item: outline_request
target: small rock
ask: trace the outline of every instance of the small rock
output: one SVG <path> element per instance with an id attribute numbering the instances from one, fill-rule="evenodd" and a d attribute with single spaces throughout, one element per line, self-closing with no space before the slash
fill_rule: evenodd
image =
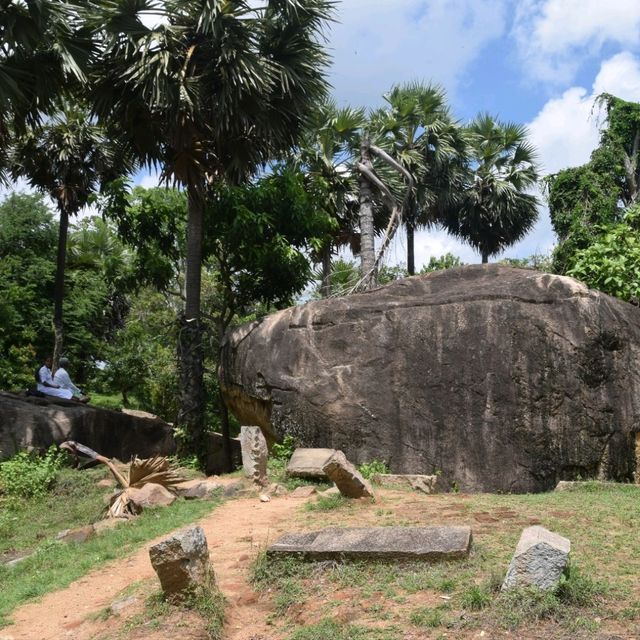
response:
<path id="1" fill-rule="evenodd" d="M 569 540 L 540 526 L 532 526 L 523 530 L 502 586 L 502 591 L 517 587 L 532 586 L 544 590 L 552 589 L 556 587 L 567 563 L 570 551 L 570 544 Z"/>
<path id="2" fill-rule="evenodd" d="M 134 596 L 129 596 L 131 597 L 113 602 L 109 607 L 110 612 L 115 614 L 137 603 L 138 599 Z"/>
<path id="3" fill-rule="evenodd" d="M 207 497 L 216 490 L 221 487 L 220 483 L 212 479 L 206 478 L 208 479 L 197 479 L 183 482 L 176 485 L 176 491 L 177 495 L 186 499 L 199 499 Z"/>
<path id="4" fill-rule="evenodd" d="M 163 486 L 155 483 L 146 483 L 140 488 L 129 487 L 125 491 L 131 503 L 140 510 L 145 508 L 171 505 L 175 501 L 176 496 Z"/>
<path id="5" fill-rule="evenodd" d="M 327 462 L 323 468 L 330 480 L 335 483 L 343 496 L 350 498 L 373 497 L 373 492 L 369 484 L 362 476 L 353 464 L 348 461 L 345 455 L 342 451 L 336 451 Z"/>
<path id="6" fill-rule="evenodd" d="M 76 529 L 69 529 L 61 531 L 57 534 L 55 539 L 67 543 L 83 543 L 91 537 L 95 535 L 95 531 L 92 525 L 87 526 Z"/>
<path id="7" fill-rule="evenodd" d="M 128 518 L 108 518 L 96 522 L 92 525 L 94 530 L 97 535 L 102 535 L 105 531 L 113 529 L 120 525 L 120 524 L 128 522 Z"/>
<path id="8" fill-rule="evenodd" d="M 324 496 L 327 496 L 339 494 L 341 493 L 339 489 L 335 486 L 333 486 L 328 489 L 320 493 Z"/>
<path id="9" fill-rule="evenodd" d="M 271 499 L 269 495 L 265 494 L 262 494 L 259 496 L 260 502 L 264 503 L 269 502 L 270 502 Z"/>
<path id="10" fill-rule="evenodd" d="M 290 497 L 295 498 L 307 498 L 317 493 L 316 487 L 311 486 L 300 486 L 295 489 L 290 493 Z"/>
<path id="11" fill-rule="evenodd" d="M 283 485 L 275 483 L 269 486 L 268 493 L 273 496 L 282 496 L 288 494 L 287 488 Z"/>
<path id="12" fill-rule="evenodd" d="M 246 488 L 244 484 L 241 480 L 236 482 L 235 482 L 226 486 L 223 491 L 223 497 L 230 498 L 235 496 Z"/>
<path id="13" fill-rule="evenodd" d="M 199 585 L 207 585 L 213 577 L 213 571 L 210 565 L 206 537 L 201 527 L 194 527 L 179 532 L 167 539 L 151 547 L 149 551 L 151 563 L 159 578 L 163 591 L 168 599 L 180 599 L 190 590 Z"/>

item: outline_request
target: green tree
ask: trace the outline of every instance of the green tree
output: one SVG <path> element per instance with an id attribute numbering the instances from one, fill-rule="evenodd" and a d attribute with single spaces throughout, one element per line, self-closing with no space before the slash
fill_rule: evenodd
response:
<path id="1" fill-rule="evenodd" d="M 36 353 L 42 355 L 50 349 L 51 333 L 50 319 L 52 307 L 53 277 L 57 229 L 52 215 L 40 195 L 13 194 L 8 195 L 0 205 L 0 359 L 3 363 L 0 373 L 0 388 L 13 389 L 34 385 L 33 372 L 36 365 Z"/>
<path id="2" fill-rule="evenodd" d="M 449 252 L 438 258 L 434 256 L 431 256 L 428 264 L 423 266 L 419 274 L 425 274 L 437 271 L 457 267 L 465 265 L 464 264 L 459 257 Z"/>
<path id="3" fill-rule="evenodd" d="M 119 171 L 126 172 L 132 167 L 125 156 L 106 136 L 106 132 L 91 120 L 88 112 L 79 105 L 67 103 L 43 125 L 28 130 L 16 140 L 12 161 L 12 172 L 15 178 L 24 177 L 30 185 L 52 198 L 59 212 L 59 227 L 54 294 L 54 312 L 53 316 L 54 336 L 53 363 L 55 368 L 63 348 L 63 308 L 65 285 L 66 248 L 70 216 L 78 214 L 99 190 L 103 182 L 114 179 Z"/>
<path id="4" fill-rule="evenodd" d="M 559 243 L 553 255 L 553 269 L 559 273 L 568 273 L 574 269 L 578 254 L 595 244 L 602 244 L 603 237 L 612 226 L 622 224 L 626 209 L 638 202 L 640 195 L 640 104 L 624 101 L 604 93 L 598 99 L 598 103 L 605 108 L 606 120 L 602 128 L 598 147 L 593 151 L 589 162 L 582 166 L 565 169 L 546 179 L 549 207 L 552 224 Z M 579 271 L 585 273 L 582 266 Z"/>
<path id="5" fill-rule="evenodd" d="M 446 228 L 481 253 L 483 263 L 487 263 L 489 257 L 497 254 L 521 239 L 531 230 L 538 216 L 537 199 L 530 191 L 537 185 L 538 175 L 535 150 L 527 140 L 527 131 L 523 126 L 512 123 L 502 123 L 487 114 L 481 114 L 469 125 L 470 159 L 466 184 L 460 195 L 457 211 L 451 212 L 445 221 Z"/>
<path id="6" fill-rule="evenodd" d="M 425 85 L 420 82 L 394 86 L 384 97 L 389 106 L 376 112 L 371 116 L 381 137 L 378 143 L 386 150 L 413 176 L 414 186 L 402 213 L 407 236 L 407 270 L 409 275 L 415 275 L 414 232 L 420 226 L 434 225 L 440 221 L 442 211 L 450 207 L 455 193 L 460 186 L 462 174 L 461 169 L 466 159 L 467 142 L 464 130 L 455 122 L 451 116 L 444 91 L 437 85 Z"/>
<path id="7" fill-rule="evenodd" d="M 357 226 L 357 196 L 356 185 L 353 179 L 353 152 L 365 119 L 364 110 L 349 107 L 339 108 L 331 101 L 326 101 L 315 112 L 294 155 L 294 165 L 304 173 L 306 190 L 310 193 L 312 202 L 335 221 L 334 227 L 319 248 L 318 253 L 322 267 L 322 296 L 326 297 L 332 294 L 331 271 L 332 254 L 334 250 L 346 245 L 351 246 L 352 250 L 358 250 L 359 244 L 355 230 Z"/>
<path id="8" fill-rule="evenodd" d="M 13 132 L 22 133 L 25 128 L 39 124 L 43 116 L 51 112 L 60 95 L 84 79 L 84 72 L 92 47 L 91 39 L 83 23 L 80 4 L 63 0 L 26 0 L 19 2 L 4 0 L 0 3 L 0 183 L 5 176 L 9 148 Z"/>
<path id="9" fill-rule="evenodd" d="M 187 427 L 196 451 L 201 452 L 204 418 L 202 330 L 200 315 L 201 275 L 206 194 L 211 183 L 245 181 L 261 164 L 295 145 L 301 134 L 305 119 L 312 107 L 323 99 L 326 89 L 325 73 L 327 58 L 322 45 L 322 30 L 331 14 L 330 0 L 268 0 L 259 6 L 243 0 L 231 3 L 185 0 L 167 0 L 155 9 L 166 19 L 151 30 L 143 25 L 138 15 L 152 6 L 143 0 L 136 3 L 110 3 L 97 6 L 96 26 L 104 36 L 104 46 L 92 69 L 94 106 L 99 119 L 116 123 L 142 162 L 159 165 L 167 181 L 184 186 L 188 199 L 186 254 L 185 306 L 179 336 L 182 399 L 179 422 Z"/>

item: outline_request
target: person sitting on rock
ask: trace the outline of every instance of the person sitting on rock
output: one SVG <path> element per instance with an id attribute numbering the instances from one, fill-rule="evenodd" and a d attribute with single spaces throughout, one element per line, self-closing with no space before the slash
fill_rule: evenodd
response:
<path id="1" fill-rule="evenodd" d="M 66 369 L 70 363 L 67 357 L 61 357 L 59 361 L 59 365 L 53 377 L 54 384 L 58 385 L 61 389 L 70 391 L 75 399 L 85 403 L 89 401 L 89 397 L 83 394 L 81 390 L 73 383 Z"/>
<path id="2" fill-rule="evenodd" d="M 36 376 L 37 380 L 37 390 L 47 395 L 67 399 L 71 399 L 73 395 L 72 391 L 68 389 L 62 388 L 59 384 L 55 383 L 51 370 L 52 362 L 51 356 L 47 356 L 42 367 L 38 371 Z"/>

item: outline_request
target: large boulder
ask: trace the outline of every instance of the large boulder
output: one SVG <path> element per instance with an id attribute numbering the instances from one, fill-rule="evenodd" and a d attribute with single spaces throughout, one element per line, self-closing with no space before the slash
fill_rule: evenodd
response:
<path id="1" fill-rule="evenodd" d="M 155 455 L 169 455 L 175 452 L 175 444 L 172 427 L 160 419 L 141 417 L 56 398 L 35 398 L 0 392 L 0 460 L 8 458 L 20 450 L 30 448 L 45 449 L 54 444 L 59 444 L 67 440 L 74 440 L 86 445 L 105 456 L 125 461 L 136 455 L 141 458 L 149 458 Z"/>
<path id="2" fill-rule="evenodd" d="M 384 459 L 395 473 L 438 474 L 444 489 L 526 492 L 552 489 L 560 479 L 591 478 L 631 480 L 635 469 L 635 438 L 640 426 L 640 312 L 636 307 L 592 290 L 570 278 L 496 265 L 476 265 L 400 280 L 363 294 L 312 302 L 291 308 L 230 332 L 224 345 L 221 381 L 228 405 L 242 423 L 259 425 L 270 442 L 290 433 L 301 446 L 339 448 L 355 463 Z"/>

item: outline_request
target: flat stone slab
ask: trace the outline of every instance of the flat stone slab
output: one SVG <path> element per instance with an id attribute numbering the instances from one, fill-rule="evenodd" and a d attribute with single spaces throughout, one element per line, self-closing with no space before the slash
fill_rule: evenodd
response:
<path id="1" fill-rule="evenodd" d="M 414 490 L 428 494 L 437 492 L 438 475 L 408 474 L 375 474 L 372 479 L 373 484 L 385 487 L 409 487 Z"/>
<path id="2" fill-rule="evenodd" d="M 327 476 L 323 469 L 330 457 L 335 453 L 335 449 L 325 448 L 297 448 L 290 459 L 286 471 L 287 475 L 291 477 L 314 478 L 326 478 Z"/>
<path id="3" fill-rule="evenodd" d="M 620 487 L 631 487 L 640 489 L 640 484 L 636 484 L 615 482 L 592 480 L 585 481 L 559 481 L 554 490 L 557 491 L 570 491 L 583 489 L 584 487 L 603 489 L 608 489 Z"/>
<path id="4" fill-rule="evenodd" d="M 291 555 L 298 555 L 307 560 L 356 559 L 408 559 L 434 561 L 466 557 L 470 549 L 472 538 L 471 528 L 465 526 L 430 526 L 426 527 L 380 527 L 358 528 L 329 528 L 318 531 L 286 534 L 268 548 L 267 553 L 272 556 Z"/>

